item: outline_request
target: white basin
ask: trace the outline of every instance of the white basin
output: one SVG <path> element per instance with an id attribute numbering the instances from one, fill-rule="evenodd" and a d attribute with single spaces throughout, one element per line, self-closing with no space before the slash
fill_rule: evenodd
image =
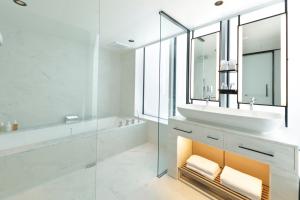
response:
<path id="1" fill-rule="evenodd" d="M 261 133 L 264 132 L 268 132 L 280 127 L 283 123 L 283 119 L 281 114 L 268 112 L 242 110 L 238 109 L 226 108 L 218 107 L 204 106 L 191 104 L 187 104 L 182 106 L 177 107 L 180 114 L 187 118 L 187 119 L 192 121 L 201 122 L 213 125 L 216 125 L 224 127 L 229 127 L 240 130 L 244 130 Z"/>

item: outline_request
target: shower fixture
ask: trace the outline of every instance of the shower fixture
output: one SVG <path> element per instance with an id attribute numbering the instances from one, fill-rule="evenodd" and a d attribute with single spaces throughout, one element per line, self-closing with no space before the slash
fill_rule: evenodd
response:
<path id="1" fill-rule="evenodd" d="M 24 6 L 24 7 L 27 6 L 27 3 L 21 0 L 13 0 L 17 5 Z"/>

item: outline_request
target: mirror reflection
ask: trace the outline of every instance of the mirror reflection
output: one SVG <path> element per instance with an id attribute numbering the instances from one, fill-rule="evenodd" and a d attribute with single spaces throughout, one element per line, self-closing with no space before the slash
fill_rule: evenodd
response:
<path id="1" fill-rule="evenodd" d="M 278 106 L 285 105 L 286 93 L 286 62 L 285 64 L 286 57 L 285 18 L 284 20 L 285 14 L 258 21 L 253 22 L 240 26 L 240 44 L 239 61 L 240 65 L 239 72 L 240 81 L 239 98 L 239 102 L 248 103 L 254 100 L 256 104 L 269 105 L 276 105 Z"/>
<path id="2" fill-rule="evenodd" d="M 219 63 L 219 32 L 218 32 L 207 35 L 198 37 L 192 40 L 192 72 L 191 70 L 192 75 L 192 79 L 191 84 L 192 88 L 191 95 L 192 99 L 197 100 L 218 100 L 218 95 L 217 86 L 219 85 L 218 81 L 219 81 L 218 75 Z"/>

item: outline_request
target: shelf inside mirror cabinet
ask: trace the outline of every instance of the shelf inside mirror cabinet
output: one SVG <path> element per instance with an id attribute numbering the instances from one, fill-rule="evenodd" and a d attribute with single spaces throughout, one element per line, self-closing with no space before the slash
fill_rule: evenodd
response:
<path id="1" fill-rule="evenodd" d="M 236 90 L 225 89 L 221 89 L 219 90 L 220 94 L 236 94 L 239 92 Z"/>

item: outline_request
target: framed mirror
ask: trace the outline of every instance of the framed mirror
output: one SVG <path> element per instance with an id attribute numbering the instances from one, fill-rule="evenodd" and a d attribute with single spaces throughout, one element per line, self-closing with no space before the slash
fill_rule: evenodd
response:
<path id="1" fill-rule="evenodd" d="M 219 75 L 218 75 L 220 60 L 220 54 L 219 56 L 220 48 L 220 31 L 197 37 L 192 39 L 192 46 L 191 81 L 191 100 L 200 100 L 219 101 L 219 94 L 218 90 L 219 84 Z"/>
<path id="2" fill-rule="evenodd" d="M 239 55 L 238 82 L 239 86 L 238 91 L 238 101 L 245 104 L 250 103 L 251 99 L 255 98 L 255 104 L 261 105 L 282 106 L 286 106 L 286 73 L 287 69 L 286 62 L 286 15 L 283 14 L 278 15 L 255 21 L 240 25 L 239 28 Z"/>

